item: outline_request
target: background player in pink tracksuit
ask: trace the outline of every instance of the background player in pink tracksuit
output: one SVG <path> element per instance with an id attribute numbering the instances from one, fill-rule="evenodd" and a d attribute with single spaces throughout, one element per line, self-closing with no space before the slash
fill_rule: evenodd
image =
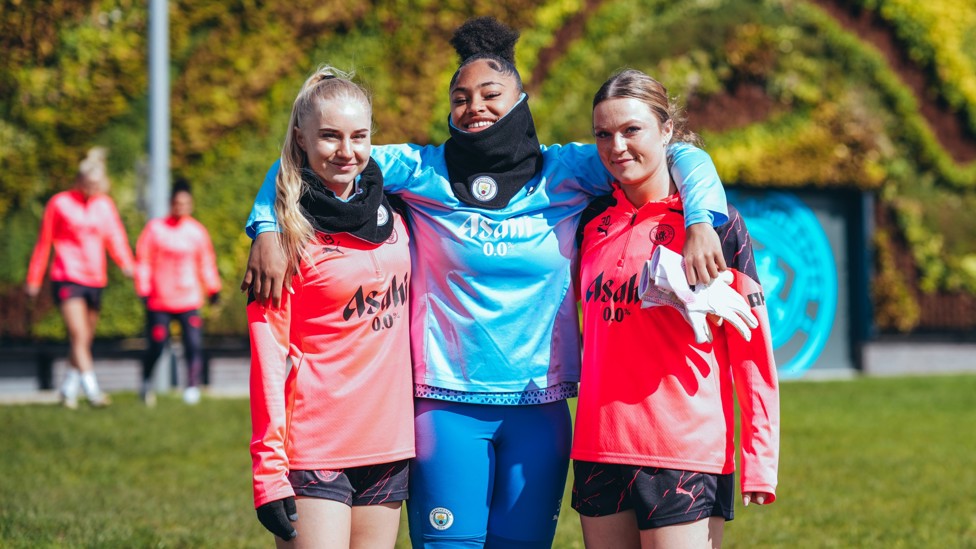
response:
<path id="1" fill-rule="evenodd" d="M 678 310 L 665 306 L 642 308 L 637 286 L 644 264 L 660 246 L 680 253 L 685 239 L 683 204 L 666 166 L 665 149 L 673 134 L 680 141 L 696 137 L 683 129 L 663 86 L 645 74 L 630 69 L 609 78 L 594 98 L 593 126 L 600 157 L 617 181 L 615 191 L 602 207 L 590 212 L 582 230 L 580 286 L 583 315 L 583 365 L 573 447 L 574 471 L 573 506 L 580 514 L 587 548 L 670 547 L 720 547 L 725 520 L 732 519 L 734 489 L 733 390 L 741 408 L 742 495 L 745 503 L 769 504 L 774 500 L 777 477 L 779 412 L 777 379 L 762 291 L 758 282 L 749 238 L 738 212 L 730 207 L 728 224 L 716 228 L 722 241 L 724 256 L 734 278 L 732 286 L 751 306 L 760 328 L 741 334 L 730 326 L 712 327 L 712 340 L 700 344 Z"/>
<path id="2" fill-rule="evenodd" d="M 252 351 L 251 396 L 254 500 L 260 522 L 276 536 L 279 547 L 394 547 L 402 503 L 407 497 L 408 460 L 414 456 L 413 394 L 409 344 L 408 301 L 411 268 L 408 233 L 401 216 L 393 211 L 383 191 L 383 175 L 371 157 L 371 106 L 364 92 L 339 71 L 326 67 L 309 78 L 295 101 L 276 179 L 278 242 L 296 275 L 291 280 L 295 295 L 285 295 L 279 307 L 267 307 L 252 299 L 247 308 Z"/>
<path id="3" fill-rule="evenodd" d="M 108 397 L 101 392 L 94 374 L 91 348 L 98 320 L 102 289 L 107 285 L 106 249 L 127 277 L 132 275 L 134 261 L 126 233 L 114 203 L 107 194 L 109 183 L 105 162 L 107 151 L 97 147 L 90 150 L 80 165 L 73 188 L 56 194 L 46 205 L 38 238 L 29 265 L 25 289 L 31 298 L 38 294 L 45 274 L 52 245 L 55 251 L 50 275 L 54 297 L 66 324 L 69 341 L 69 368 L 61 388 L 62 403 L 69 408 L 76 408 L 79 383 L 93 406 L 103 406 L 109 403 Z"/>
<path id="4" fill-rule="evenodd" d="M 184 180 L 177 180 L 172 187 L 170 216 L 149 221 L 137 241 L 135 281 L 136 291 L 146 304 L 146 331 L 149 344 L 143 363 L 141 396 L 147 405 L 155 405 L 155 398 L 151 383 L 153 369 L 170 337 L 170 325 L 175 319 L 180 324 L 188 375 L 183 400 L 189 404 L 198 403 L 200 396 L 199 386 L 203 366 L 202 345 L 202 319 L 200 310 L 207 295 L 213 305 L 218 301 L 221 284 L 211 240 L 205 227 L 192 217 L 193 200 L 189 184 Z"/>

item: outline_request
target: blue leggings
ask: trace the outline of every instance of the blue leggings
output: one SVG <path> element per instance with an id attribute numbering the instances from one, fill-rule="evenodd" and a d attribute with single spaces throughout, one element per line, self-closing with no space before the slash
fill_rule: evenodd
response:
<path id="1" fill-rule="evenodd" d="M 411 541 L 414 548 L 551 548 L 566 482 L 571 441 L 571 418 L 566 401 L 537 405 L 512 406 L 457 403 L 420 398 L 415 401 L 417 456 L 411 463 L 409 497 L 407 505 Z"/>

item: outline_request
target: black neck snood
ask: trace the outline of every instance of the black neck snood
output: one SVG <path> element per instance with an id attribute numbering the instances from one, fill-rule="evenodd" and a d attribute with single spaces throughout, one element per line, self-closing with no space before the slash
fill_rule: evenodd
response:
<path id="1" fill-rule="evenodd" d="M 383 190 L 383 176 L 377 164 L 371 157 L 360 177 L 359 186 L 362 192 L 354 196 L 347 202 L 342 201 L 327 189 L 319 177 L 309 168 L 302 169 L 302 178 L 307 187 L 298 201 L 305 215 L 316 231 L 330 234 L 339 233 L 347 233 L 371 243 L 378 244 L 387 240 L 393 232 L 393 212 Z"/>
<path id="2" fill-rule="evenodd" d="M 486 130 L 474 133 L 462 132 L 449 123 L 451 136 L 445 144 L 445 158 L 454 195 L 464 204 L 489 209 L 501 209 L 506 207 L 513 196 L 542 170 L 543 160 L 527 96 L 507 114 Z"/>

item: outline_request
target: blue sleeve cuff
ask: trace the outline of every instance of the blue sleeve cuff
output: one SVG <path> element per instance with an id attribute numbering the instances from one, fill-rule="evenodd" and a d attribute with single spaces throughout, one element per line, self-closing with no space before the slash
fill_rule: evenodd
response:
<path id="1" fill-rule="evenodd" d="M 706 210 L 697 210 L 693 212 L 686 212 L 685 221 L 685 228 L 689 227 L 694 224 L 701 223 L 707 223 L 711 226 L 715 220 L 715 215 L 710 210 L 704 209 Z"/>
<path id="2" fill-rule="evenodd" d="M 274 207 L 276 191 L 275 183 L 279 169 L 280 160 L 274 163 L 267 172 L 262 185 L 256 196 L 248 219 L 245 226 L 245 232 L 252 240 L 258 234 L 269 231 L 278 231 L 276 213 Z"/>
<path id="3" fill-rule="evenodd" d="M 249 220 L 249 222 L 245 229 L 247 236 L 253 240 L 257 235 L 266 232 L 279 232 L 279 230 L 276 222 L 266 221 L 253 221 Z"/>

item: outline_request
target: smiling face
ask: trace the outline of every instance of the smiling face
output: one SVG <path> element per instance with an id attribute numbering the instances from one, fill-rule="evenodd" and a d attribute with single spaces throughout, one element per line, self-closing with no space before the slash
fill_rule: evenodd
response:
<path id="1" fill-rule="evenodd" d="M 317 99 L 318 108 L 304 117 L 294 129 L 297 144 L 306 154 L 308 165 L 336 195 L 346 199 L 351 194 L 355 179 L 366 167 L 371 152 L 370 113 L 367 105 L 360 101 L 344 97 L 337 97 L 329 99 Z"/>
<path id="2" fill-rule="evenodd" d="M 511 110 L 520 97 L 520 90 L 514 75 L 508 75 L 493 68 L 489 60 L 481 59 L 472 62 L 460 69 L 450 94 L 452 123 L 459 129 L 469 132 L 480 132 L 491 126 Z"/>
<path id="3" fill-rule="evenodd" d="M 670 119 L 662 125 L 650 107 L 642 101 L 624 96 L 602 101 L 593 108 L 593 130 L 600 159 L 608 170 L 620 184 L 628 198 L 638 207 L 651 200 L 660 200 L 672 192 L 670 176 L 666 159 L 666 148 L 671 136 L 673 123 Z"/>

